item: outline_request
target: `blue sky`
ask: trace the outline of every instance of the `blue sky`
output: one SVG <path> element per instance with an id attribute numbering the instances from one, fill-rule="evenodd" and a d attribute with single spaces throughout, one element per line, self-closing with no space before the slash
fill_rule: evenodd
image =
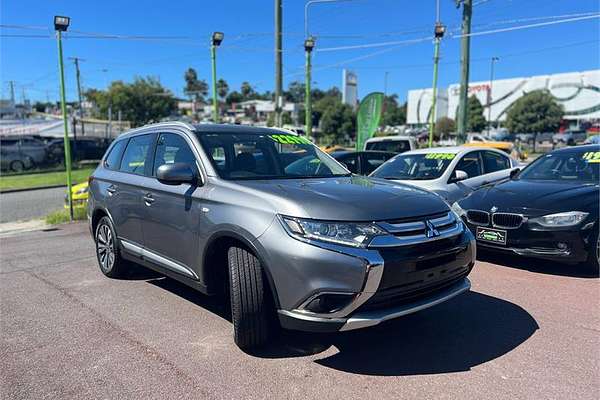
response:
<path id="1" fill-rule="evenodd" d="M 1 28 L 0 57 L 2 98 L 8 96 L 8 80 L 15 80 L 17 99 L 21 99 L 23 88 L 28 99 L 55 100 L 58 95 L 56 44 L 53 38 L 9 37 L 5 35 L 48 35 L 55 13 L 72 17 L 70 30 L 107 34 L 180 37 L 176 39 L 142 40 L 72 38 L 64 40 L 64 57 L 81 57 L 82 85 L 86 88 L 104 88 L 112 79 L 130 81 L 136 76 L 153 75 L 178 96 L 183 96 L 183 73 L 189 67 L 195 68 L 201 77 L 210 82 L 209 36 L 212 31 L 219 30 L 225 32 L 225 40 L 218 53 L 218 76 L 227 80 L 231 88 L 239 88 L 241 82 L 250 81 L 258 91 L 272 90 L 274 85 L 274 0 L 213 0 L 178 1 L 114 0 L 92 1 L 3 0 L 0 4 L 0 23 L 4 25 L 24 25 L 31 29 Z M 472 37 L 471 81 L 489 79 L 489 58 L 497 55 L 501 60 L 496 66 L 496 78 L 598 69 L 600 64 L 599 53 L 600 29 L 599 18 L 537 28 Z M 430 36 L 435 19 L 435 0 L 353 0 L 339 3 L 314 5 L 309 14 L 310 30 L 317 38 L 317 49 L 322 49 L 425 38 Z M 384 89 L 384 75 L 388 71 L 388 93 L 396 93 L 404 100 L 408 90 L 431 86 L 433 46 L 431 41 L 426 40 L 415 43 L 366 48 L 315 52 L 313 81 L 320 89 L 340 84 L 343 67 L 357 71 L 359 82 L 359 96 Z M 600 12 L 599 0 L 475 0 L 473 32 L 548 21 L 540 17 Z M 302 50 L 305 0 L 284 0 L 284 86 L 294 80 L 303 80 L 304 55 Z M 447 36 L 442 45 L 439 85 L 444 87 L 459 80 L 460 40 Z M 454 5 L 454 0 L 441 0 L 441 20 L 451 30 L 460 25 L 461 12 Z M 72 101 L 76 96 L 75 71 L 71 62 L 66 63 L 67 98 Z"/>

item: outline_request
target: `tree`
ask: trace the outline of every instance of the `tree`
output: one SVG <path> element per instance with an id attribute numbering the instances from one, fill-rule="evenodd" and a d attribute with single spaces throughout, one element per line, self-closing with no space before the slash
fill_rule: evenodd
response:
<path id="1" fill-rule="evenodd" d="M 192 68 L 188 68 L 184 75 L 184 79 L 186 84 L 184 88 L 184 93 L 196 101 L 203 101 L 208 92 L 208 85 L 205 80 L 199 80 L 196 70 Z"/>
<path id="2" fill-rule="evenodd" d="M 131 122 L 134 127 L 157 121 L 172 114 L 177 108 L 177 102 L 173 94 L 163 87 L 157 79 L 150 77 L 145 78 L 136 78 L 133 83 L 125 83 L 121 81 L 113 81 L 106 91 L 102 91 L 93 89 L 85 92 L 85 98 L 95 104 L 95 116 L 106 119 L 108 116 L 108 109 L 112 108 L 114 114 L 118 110 L 121 110 L 123 119 Z"/>
<path id="3" fill-rule="evenodd" d="M 480 132 L 484 130 L 487 124 L 486 120 L 483 114 L 484 110 L 482 104 L 474 94 L 468 98 L 467 109 L 467 124 L 466 128 L 468 132 Z"/>
<path id="4" fill-rule="evenodd" d="M 438 140 L 444 136 L 444 135 L 448 135 L 454 132 L 456 128 L 455 126 L 455 122 L 453 119 L 446 117 L 441 117 L 436 121 L 435 128 L 435 138 Z"/>
<path id="5" fill-rule="evenodd" d="M 243 97 L 241 93 L 237 91 L 233 91 L 228 94 L 225 101 L 228 105 L 230 105 L 234 103 L 239 103 L 243 101 Z"/>
<path id="6" fill-rule="evenodd" d="M 256 94 L 249 82 L 245 81 L 241 83 L 240 91 L 244 100 L 249 100 L 255 98 Z"/>
<path id="7" fill-rule="evenodd" d="M 216 84 L 218 97 L 219 96 L 221 99 L 225 99 L 228 93 L 229 89 L 229 87 L 227 83 L 224 79 L 219 79 Z"/>
<path id="8" fill-rule="evenodd" d="M 337 101 L 330 107 L 325 110 L 321 118 L 321 128 L 325 137 L 325 141 L 329 144 L 333 144 L 341 142 L 348 138 L 352 138 L 355 136 L 356 128 L 356 116 L 353 108 L 349 105 Z"/>
<path id="9" fill-rule="evenodd" d="M 288 86 L 288 90 L 284 92 L 285 100 L 294 103 L 301 103 L 304 101 L 305 93 L 305 84 L 298 81 L 293 81 Z"/>
<path id="10" fill-rule="evenodd" d="M 382 126 L 393 126 L 404 125 L 406 122 L 406 112 L 407 106 L 406 102 L 400 106 L 398 104 L 397 97 L 399 97 L 395 94 L 390 96 L 386 96 L 384 100 L 382 120 Z"/>
<path id="11" fill-rule="evenodd" d="M 510 132 L 527 133 L 554 132 L 558 130 L 562 118 L 564 114 L 564 108 L 558 103 L 555 100 L 547 90 L 538 90 L 526 94 L 511 105 L 507 115 L 506 125 Z"/>

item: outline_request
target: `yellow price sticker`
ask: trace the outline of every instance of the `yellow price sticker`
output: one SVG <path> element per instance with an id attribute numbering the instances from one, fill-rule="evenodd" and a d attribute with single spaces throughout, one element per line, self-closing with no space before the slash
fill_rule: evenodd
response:
<path id="1" fill-rule="evenodd" d="M 426 160 L 427 159 L 432 159 L 447 160 L 451 160 L 457 155 L 453 153 L 429 153 L 425 155 Z"/>
<path id="2" fill-rule="evenodd" d="M 582 158 L 590 163 L 600 163 L 600 151 L 595 151 L 593 152 L 587 152 L 582 155 Z"/>

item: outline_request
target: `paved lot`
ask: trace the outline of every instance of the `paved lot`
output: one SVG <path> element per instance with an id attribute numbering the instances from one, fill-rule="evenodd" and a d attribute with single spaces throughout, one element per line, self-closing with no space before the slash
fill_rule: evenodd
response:
<path id="1" fill-rule="evenodd" d="M 96 267 L 92 244 L 85 224 L 72 224 L 54 231 L 26 233 L 0 239 L 0 287 L 1 305 L 0 380 L 4 398 L 88 398 L 305 399 L 361 398 L 370 399 L 432 398 L 473 399 L 598 399 L 600 394 L 600 281 L 567 267 L 514 259 L 500 260 L 505 266 L 480 261 L 472 275 L 473 291 L 437 307 L 366 330 L 326 336 L 288 333 L 260 355 L 247 355 L 234 346 L 226 307 L 171 280 L 138 269 L 126 280 L 105 279 Z"/>
<path id="2" fill-rule="evenodd" d="M 17 192 L 0 194 L 0 223 L 16 221 L 24 221 L 36 218 L 41 218 L 53 211 L 60 210 L 63 206 L 66 190 L 64 187 L 56 188 Z"/>

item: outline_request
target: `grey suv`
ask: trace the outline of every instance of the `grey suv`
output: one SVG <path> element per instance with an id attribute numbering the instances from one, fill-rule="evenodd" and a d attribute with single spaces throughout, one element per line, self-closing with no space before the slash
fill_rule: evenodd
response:
<path id="1" fill-rule="evenodd" d="M 161 123 L 134 130 L 117 138 L 90 179 L 88 213 L 91 231 L 96 241 L 97 257 L 102 272 L 109 277 L 118 277 L 127 269 L 127 261 L 138 263 L 178 280 L 206 294 L 230 294 L 235 343 L 244 349 L 262 345 L 277 327 L 309 331 L 342 331 L 366 327 L 443 302 L 471 288 L 467 276 L 474 265 L 475 245 L 473 236 L 440 197 L 424 190 L 387 181 L 351 175 L 344 167 L 303 137 L 282 130 L 221 125 L 194 126 L 181 123 Z"/>

